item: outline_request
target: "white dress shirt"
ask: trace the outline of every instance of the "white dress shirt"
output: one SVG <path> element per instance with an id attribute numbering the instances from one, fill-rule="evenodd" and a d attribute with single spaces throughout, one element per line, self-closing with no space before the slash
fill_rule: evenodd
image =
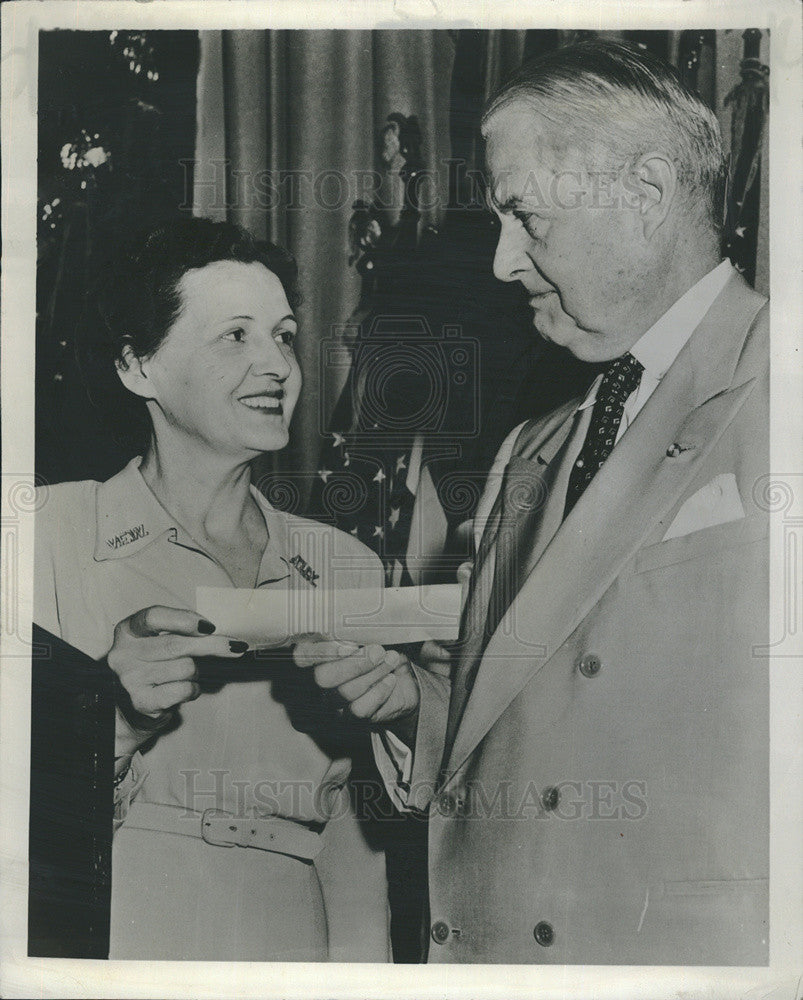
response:
<path id="1" fill-rule="evenodd" d="M 681 350 L 723 289 L 733 270 L 731 263 L 726 259 L 696 283 L 661 316 L 642 336 L 629 351 L 642 365 L 644 370 L 638 387 L 627 399 L 616 439 L 617 443 L 657 387 Z M 584 409 L 594 405 L 603 376 L 599 374 L 578 409 Z"/>
<path id="2" fill-rule="evenodd" d="M 630 351 L 642 365 L 644 370 L 638 387 L 626 401 L 616 439 L 617 443 L 655 390 L 682 348 L 721 292 L 733 272 L 733 265 L 726 258 L 685 293 L 643 334 Z M 500 482 L 524 422 L 512 430 L 501 445 L 488 476 L 488 483 Z M 474 516 L 475 547 L 479 546 L 481 536 L 495 500 L 496 489 L 486 487 Z M 585 409 L 594 405 L 603 376 L 599 374 L 578 409 Z"/>

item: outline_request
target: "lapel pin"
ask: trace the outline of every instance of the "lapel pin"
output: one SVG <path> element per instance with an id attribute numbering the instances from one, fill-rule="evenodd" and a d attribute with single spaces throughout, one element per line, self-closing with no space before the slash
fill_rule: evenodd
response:
<path id="1" fill-rule="evenodd" d="M 678 457 L 682 453 L 690 450 L 694 446 L 688 445 L 683 445 L 676 442 L 667 448 L 666 452 L 666 456 L 670 458 Z"/>

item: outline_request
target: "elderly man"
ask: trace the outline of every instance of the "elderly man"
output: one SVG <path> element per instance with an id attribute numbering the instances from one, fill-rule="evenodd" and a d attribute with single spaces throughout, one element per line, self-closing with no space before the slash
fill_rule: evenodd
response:
<path id="1" fill-rule="evenodd" d="M 375 756 L 400 806 L 429 810 L 429 960 L 451 962 L 674 964 L 762 964 L 768 961 L 768 673 L 760 648 L 768 642 L 768 521 L 760 502 L 760 479 L 768 470 L 768 307 L 719 254 L 725 165 L 716 118 L 666 64 L 624 44 L 584 41 L 527 66 L 492 99 L 484 118 L 493 207 L 502 225 L 494 267 L 499 280 L 521 282 L 530 297 L 537 331 L 582 359 L 605 365 L 586 397 L 514 430 L 500 452 L 478 514 L 478 549 L 449 684 L 437 673 L 362 649 L 347 657 L 326 643 L 299 646 L 297 662 L 314 665 L 317 682 L 346 698 L 354 714 L 377 724 Z"/>

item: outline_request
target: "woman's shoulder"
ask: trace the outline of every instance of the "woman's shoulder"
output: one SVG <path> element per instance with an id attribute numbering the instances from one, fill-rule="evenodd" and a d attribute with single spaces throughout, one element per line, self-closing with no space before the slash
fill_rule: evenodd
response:
<path id="1" fill-rule="evenodd" d="M 278 515 L 285 523 L 287 527 L 296 532 L 307 533 L 323 539 L 327 539 L 334 555 L 361 557 L 371 563 L 382 563 L 377 554 L 355 536 L 342 530 L 331 524 L 309 518 L 293 513 L 282 512 L 274 508 L 274 515 Z"/>
<path id="2" fill-rule="evenodd" d="M 53 484 L 43 483 L 35 488 L 35 508 L 38 524 L 52 519 L 59 520 L 65 518 L 80 519 L 89 515 L 94 519 L 96 506 L 97 489 L 100 484 L 94 480 L 83 480 L 79 481 L 70 481 Z"/>
<path id="3" fill-rule="evenodd" d="M 36 488 L 35 510 L 37 514 L 53 514 L 57 512 L 72 511 L 84 511 L 89 507 L 94 507 L 98 487 L 100 483 L 93 479 L 82 479 L 64 483 L 40 483 Z"/>
<path id="4" fill-rule="evenodd" d="M 354 536 L 337 528 L 333 525 L 292 514 L 274 511 L 273 516 L 279 516 L 286 558 L 292 566 L 301 564 L 302 572 L 311 574 L 306 578 L 312 580 L 314 586 L 335 589 L 361 588 L 382 589 L 384 578 L 384 567 L 378 555 Z"/>
<path id="5" fill-rule="evenodd" d="M 36 511 L 40 511 L 70 508 L 74 506 L 84 509 L 89 504 L 94 504 L 97 490 L 100 484 L 97 480 L 66 481 L 53 484 L 49 483 L 41 483 L 36 488 Z"/>

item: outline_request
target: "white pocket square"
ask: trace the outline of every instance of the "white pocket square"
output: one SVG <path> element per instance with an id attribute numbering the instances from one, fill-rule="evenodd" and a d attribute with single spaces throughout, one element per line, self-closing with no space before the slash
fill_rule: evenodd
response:
<path id="1" fill-rule="evenodd" d="M 677 512 L 662 540 L 664 541 L 712 526 L 742 519 L 745 515 L 734 474 L 725 473 L 717 476 L 687 499 Z"/>

